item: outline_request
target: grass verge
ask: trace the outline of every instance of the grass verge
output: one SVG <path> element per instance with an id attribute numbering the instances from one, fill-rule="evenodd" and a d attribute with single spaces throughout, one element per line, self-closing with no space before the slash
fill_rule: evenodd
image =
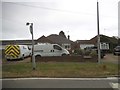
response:
<path id="1" fill-rule="evenodd" d="M 3 64 L 2 72 L 2 76 L 3 78 L 14 77 L 105 77 L 113 75 L 118 75 L 118 66 L 117 64 L 107 63 L 102 63 L 100 64 L 87 62 L 83 63 L 77 62 L 48 62 L 46 63 L 37 63 L 37 65 L 36 70 L 32 70 L 32 64 L 30 63 L 19 63 L 7 64 Z"/>

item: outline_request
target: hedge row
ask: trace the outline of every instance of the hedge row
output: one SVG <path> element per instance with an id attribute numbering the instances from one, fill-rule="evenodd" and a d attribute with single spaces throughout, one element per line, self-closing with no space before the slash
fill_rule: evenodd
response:
<path id="1" fill-rule="evenodd" d="M 97 57 L 81 56 L 54 56 L 50 57 L 40 57 L 35 59 L 37 63 L 38 62 L 52 62 L 50 61 L 55 62 L 84 62 L 88 61 L 93 62 L 97 62 Z"/>

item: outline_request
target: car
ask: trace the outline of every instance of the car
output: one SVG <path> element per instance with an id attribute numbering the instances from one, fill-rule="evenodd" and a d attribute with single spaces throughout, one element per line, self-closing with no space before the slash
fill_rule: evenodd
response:
<path id="1" fill-rule="evenodd" d="M 116 55 L 120 55 L 120 46 L 116 46 L 113 51 L 113 54 Z"/>

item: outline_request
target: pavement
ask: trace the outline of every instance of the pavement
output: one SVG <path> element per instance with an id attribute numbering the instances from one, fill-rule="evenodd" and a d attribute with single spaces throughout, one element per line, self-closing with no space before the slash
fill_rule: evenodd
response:
<path id="1" fill-rule="evenodd" d="M 119 90 L 118 87 L 119 86 L 118 83 L 118 78 L 114 77 L 110 77 L 106 78 L 22 78 L 6 79 L 2 79 L 2 88 L 102 88 L 100 89 L 105 88 L 111 88 L 111 90 Z"/>

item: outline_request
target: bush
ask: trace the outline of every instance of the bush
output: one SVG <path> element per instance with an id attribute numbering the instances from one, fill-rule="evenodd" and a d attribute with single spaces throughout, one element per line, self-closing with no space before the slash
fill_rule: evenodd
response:
<path id="1" fill-rule="evenodd" d="M 88 56 L 90 55 L 90 51 L 86 50 L 83 52 L 83 55 Z"/>
<path id="2" fill-rule="evenodd" d="M 81 55 L 83 54 L 83 51 L 80 49 L 76 49 L 75 51 L 74 49 L 74 54 Z"/>
<path id="3" fill-rule="evenodd" d="M 92 57 L 97 56 L 97 52 L 95 51 L 91 51 L 89 55 Z"/>

